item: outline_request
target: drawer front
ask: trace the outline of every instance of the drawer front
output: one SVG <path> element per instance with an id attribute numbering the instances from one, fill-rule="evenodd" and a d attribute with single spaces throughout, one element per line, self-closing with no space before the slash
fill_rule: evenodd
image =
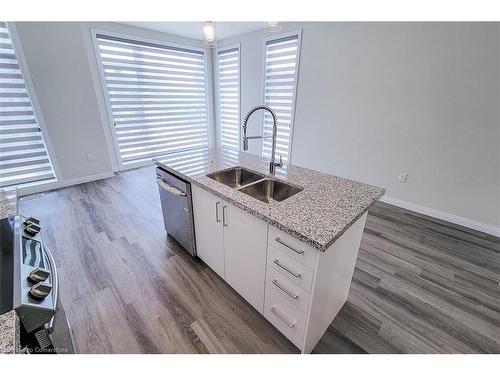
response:
<path id="1" fill-rule="evenodd" d="M 303 340 L 306 322 L 306 313 L 297 308 L 296 306 L 290 303 L 276 291 L 274 289 L 270 288 L 265 298 L 264 316 L 269 321 L 295 345 L 299 348 L 301 348 Z"/>
<path id="2" fill-rule="evenodd" d="M 267 267 L 266 294 L 270 294 L 272 290 L 284 297 L 284 298 L 304 312 L 307 312 L 310 294 L 303 289 L 292 282 L 282 275 L 277 271 L 268 265 Z"/>
<path id="3" fill-rule="evenodd" d="M 288 279 L 308 292 L 312 291 L 311 289 L 314 271 L 296 260 L 277 249 L 271 246 L 268 249 L 267 263 L 275 270 Z"/>
<path id="4" fill-rule="evenodd" d="M 291 236 L 281 231 L 274 227 L 269 226 L 268 245 L 275 247 L 301 263 L 313 269 L 316 267 L 316 258 L 318 250 L 311 247 Z"/>

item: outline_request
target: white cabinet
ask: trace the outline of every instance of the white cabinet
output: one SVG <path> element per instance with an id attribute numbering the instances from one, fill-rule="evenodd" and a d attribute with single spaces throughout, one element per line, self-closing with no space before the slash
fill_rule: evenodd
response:
<path id="1" fill-rule="evenodd" d="M 305 354 L 311 352 L 344 304 L 347 299 L 363 230 L 367 214 L 365 213 L 324 252 L 319 251 L 273 227 L 269 228 L 267 256 L 266 290 L 264 316 Z"/>
<path id="2" fill-rule="evenodd" d="M 291 302 L 289 296 L 283 294 L 281 290 L 277 290 L 273 288 L 269 287 L 266 294 L 264 316 L 268 320 L 294 344 L 301 349 L 307 320 L 307 313 L 301 310 Z"/>
<path id="3" fill-rule="evenodd" d="M 366 213 L 335 241 L 326 252 L 320 252 L 288 234 L 277 229 L 206 191 L 192 184 L 196 243 L 198 256 L 230 285 L 304 353 L 310 353 L 346 301 L 367 214 Z"/>
<path id="4" fill-rule="evenodd" d="M 258 311 L 263 313 L 266 261 L 267 231 L 268 224 L 246 213 L 242 210 L 225 202 L 224 207 L 224 220 L 225 224 L 224 231 L 225 265 L 225 280 Z"/>
<path id="5" fill-rule="evenodd" d="M 268 249 L 267 261 L 269 265 L 275 269 L 285 277 L 305 290 L 310 293 L 312 285 L 314 273 L 314 270 L 297 261 L 293 258 L 270 245 Z"/>
<path id="6" fill-rule="evenodd" d="M 277 249 L 301 263 L 312 269 L 315 269 L 316 259 L 318 251 L 311 247 L 274 227 L 270 226 L 268 238 L 268 246 L 273 247 Z"/>
<path id="7" fill-rule="evenodd" d="M 263 314 L 265 281 L 267 237 L 267 224 L 250 215 L 210 193 L 198 187 L 193 185 L 192 189 L 193 195 L 193 205 L 197 251 L 197 255 L 255 308 Z"/>
<path id="8" fill-rule="evenodd" d="M 197 254 L 202 260 L 220 276 L 224 279 L 224 255 L 223 238 L 222 215 L 222 200 L 210 193 L 192 184 L 193 205 Z"/>

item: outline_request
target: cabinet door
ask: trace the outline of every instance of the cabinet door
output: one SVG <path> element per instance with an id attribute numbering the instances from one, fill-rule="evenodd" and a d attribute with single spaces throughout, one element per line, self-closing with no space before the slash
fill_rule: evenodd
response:
<path id="1" fill-rule="evenodd" d="M 268 225 L 264 222 L 236 207 L 224 202 L 224 237 L 225 259 L 225 280 L 230 285 L 256 309 L 263 314 L 265 281 L 267 234 Z"/>
<path id="2" fill-rule="evenodd" d="M 223 238 L 222 215 L 222 200 L 210 193 L 194 185 L 192 185 L 195 232 L 197 251 L 197 255 L 211 268 L 220 276 L 224 279 L 224 253 Z"/>

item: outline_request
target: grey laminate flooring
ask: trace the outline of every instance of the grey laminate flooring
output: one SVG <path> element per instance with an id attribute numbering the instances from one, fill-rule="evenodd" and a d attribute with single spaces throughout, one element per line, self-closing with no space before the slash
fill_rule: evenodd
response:
<path id="1" fill-rule="evenodd" d="M 80 353 L 298 353 L 297 349 L 202 262 L 193 260 L 165 233 L 153 167 L 146 167 L 125 172 L 109 179 L 73 186 L 22 200 L 20 207 L 21 214 L 37 216 L 42 220 L 45 242 L 54 251 L 60 275 L 62 301 L 75 338 L 76 351 Z M 369 213 L 348 301 L 314 350 L 318 353 L 456 353 L 500 352 L 500 239 L 377 202 Z"/>

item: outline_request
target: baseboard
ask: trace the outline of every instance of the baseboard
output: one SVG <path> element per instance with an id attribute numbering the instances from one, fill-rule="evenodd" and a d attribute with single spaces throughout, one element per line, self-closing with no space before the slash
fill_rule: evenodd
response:
<path id="1" fill-rule="evenodd" d="M 106 172 L 102 173 L 93 175 L 85 176 L 73 179 L 65 180 L 47 184 L 43 184 L 21 188 L 18 189 L 18 194 L 20 197 L 33 194 L 41 193 L 61 188 L 79 184 L 94 181 L 112 177 L 116 174 L 113 172 Z"/>
<path id="2" fill-rule="evenodd" d="M 442 220 L 469 228 L 475 230 L 498 237 L 500 237 L 500 227 L 496 227 L 488 224 L 483 223 L 467 218 L 462 217 L 442 211 L 434 209 L 388 196 L 383 196 L 380 200 L 386 203 L 403 208 L 419 213 L 427 215 L 434 218 Z"/>
<path id="3" fill-rule="evenodd" d="M 78 184 L 94 181 L 109 178 L 114 176 L 116 174 L 113 172 L 106 172 L 104 173 L 87 176 L 77 178 L 63 181 L 62 182 L 59 187 L 65 187 Z"/>

